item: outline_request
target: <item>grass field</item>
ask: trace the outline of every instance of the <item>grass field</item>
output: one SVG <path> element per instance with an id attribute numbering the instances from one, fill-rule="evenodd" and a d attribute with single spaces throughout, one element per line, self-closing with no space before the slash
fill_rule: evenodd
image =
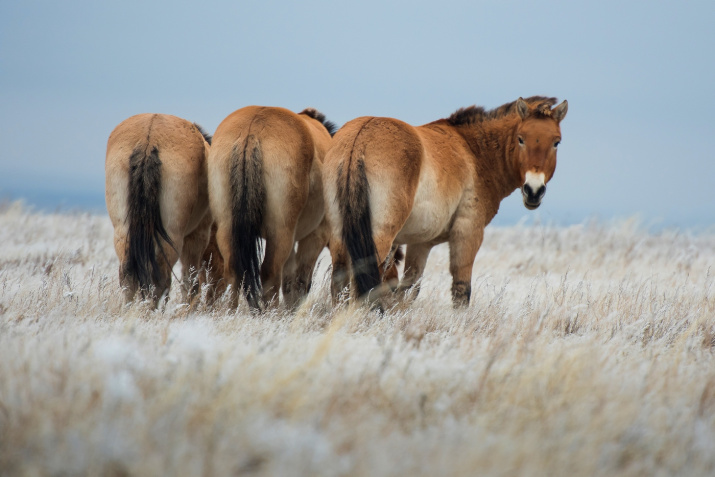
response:
<path id="1" fill-rule="evenodd" d="M 650 233 L 633 221 L 554 227 L 539 225 L 489 228 L 474 267 L 472 301 L 468 310 L 452 310 L 446 247 L 437 247 L 430 257 L 420 296 L 412 306 L 392 309 L 383 316 L 359 308 L 331 308 L 327 283 L 328 259 L 323 255 L 310 298 L 295 315 L 276 311 L 253 317 L 242 303 L 236 311 L 221 305 L 191 312 L 178 304 L 176 288 L 165 310 L 150 310 L 142 303 L 122 307 L 109 219 L 95 214 L 36 214 L 15 203 L 0 208 L 0 475 L 56 476 L 263 475 L 307 476 L 518 475 L 713 475 L 715 468 L 715 231 Z"/>

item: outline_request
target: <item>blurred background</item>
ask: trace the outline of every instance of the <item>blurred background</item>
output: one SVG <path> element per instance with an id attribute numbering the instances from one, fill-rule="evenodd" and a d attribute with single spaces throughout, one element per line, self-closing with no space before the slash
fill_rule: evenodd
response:
<path id="1" fill-rule="evenodd" d="M 507 225 L 525 220 L 561 224 L 581 223 L 586 220 L 636 217 L 649 227 L 704 228 L 715 224 L 715 162 L 710 142 L 715 140 L 715 27 L 715 2 L 602 1 L 585 4 L 570 1 L 500 2 L 467 1 L 257 2 L 5 1 L 0 4 L 0 200 L 23 200 L 37 210 L 86 210 L 104 213 L 104 157 L 107 137 L 117 124 L 134 113 L 165 112 L 197 122 L 211 133 L 231 111 L 250 104 L 281 106 L 297 111 L 314 106 L 339 125 L 361 115 L 392 116 L 417 126 L 449 115 L 458 108 L 475 104 L 491 109 L 521 96 L 544 95 L 569 100 L 556 172 L 540 210 L 527 212 L 516 193 L 505 200 L 493 224 Z"/>

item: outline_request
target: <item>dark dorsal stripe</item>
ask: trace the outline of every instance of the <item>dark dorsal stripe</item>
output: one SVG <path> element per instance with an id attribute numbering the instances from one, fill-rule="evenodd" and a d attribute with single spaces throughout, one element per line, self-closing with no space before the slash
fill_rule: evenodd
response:
<path id="1" fill-rule="evenodd" d="M 488 111 L 480 106 L 470 106 L 465 108 L 461 108 L 451 115 L 447 120 L 453 126 L 473 124 L 493 119 L 498 119 L 508 115 L 515 111 L 516 100 Z M 523 100 L 532 108 L 532 114 L 536 114 L 545 117 L 549 117 L 551 113 L 551 107 L 556 104 L 557 99 L 552 97 L 533 96 Z"/>
<path id="2" fill-rule="evenodd" d="M 324 114 L 313 108 L 307 108 L 302 111 L 298 114 L 306 115 L 320 122 L 326 129 L 332 137 L 338 129 L 336 124 L 332 122 L 327 120 Z"/>

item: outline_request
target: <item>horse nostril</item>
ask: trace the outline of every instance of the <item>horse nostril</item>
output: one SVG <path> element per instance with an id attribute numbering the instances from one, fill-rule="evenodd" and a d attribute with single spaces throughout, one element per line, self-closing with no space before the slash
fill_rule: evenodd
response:
<path id="1" fill-rule="evenodd" d="M 533 190 L 529 184 L 524 184 L 523 187 L 523 191 L 526 196 L 531 197 L 533 196 Z"/>
<path id="2" fill-rule="evenodd" d="M 535 197 L 540 200 L 545 195 L 546 189 L 545 185 L 542 185 L 536 192 Z"/>

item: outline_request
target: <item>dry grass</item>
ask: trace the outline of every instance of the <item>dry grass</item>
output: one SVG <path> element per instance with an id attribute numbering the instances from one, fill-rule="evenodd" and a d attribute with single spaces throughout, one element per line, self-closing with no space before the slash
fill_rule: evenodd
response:
<path id="1" fill-rule="evenodd" d="M 360 309 L 333 310 L 329 305 L 324 259 L 308 303 L 294 315 L 277 312 L 252 317 L 245 308 L 189 311 L 176 304 L 176 289 L 165 311 L 151 311 L 144 305 L 121 306 L 109 220 L 102 216 L 32 213 L 13 203 L 0 212 L 0 475 L 712 475 L 715 469 L 715 301 L 711 268 L 715 263 L 715 232 L 685 233 L 672 230 L 650 235 L 633 222 L 566 227 L 522 226 L 489 229 L 474 269 L 472 305 L 465 311 L 451 310 L 446 247 L 434 250 L 419 297 L 413 307 L 393 309 L 383 317 Z"/>

